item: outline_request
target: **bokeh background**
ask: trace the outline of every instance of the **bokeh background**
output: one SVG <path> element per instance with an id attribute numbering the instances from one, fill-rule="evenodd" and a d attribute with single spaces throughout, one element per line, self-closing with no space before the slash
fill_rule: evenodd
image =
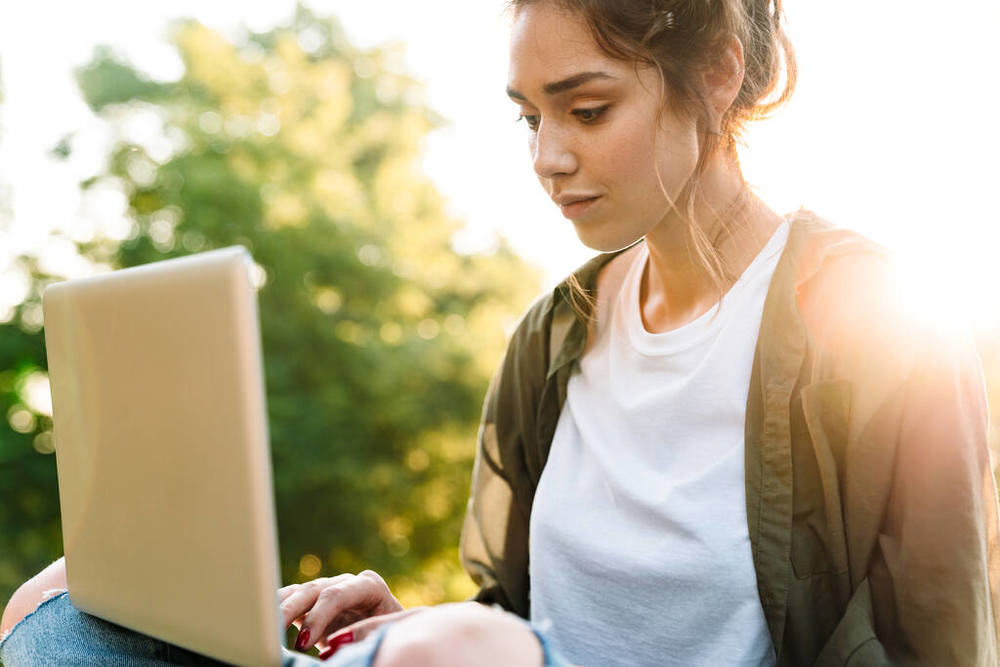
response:
<path id="1" fill-rule="evenodd" d="M 384 574 L 405 605 L 465 598 L 473 588 L 459 568 L 456 551 L 482 397 L 515 319 L 531 300 L 590 255 L 533 180 L 516 109 L 505 98 L 506 23 L 500 2 L 205 2 L 137 3 L 99 0 L 87 3 L 45 2 L 0 7 L 0 504 L 0 609 L 17 585 L 62 553 L 40 294 L 54 281 L 239 243 L 251 250 L 257 265 L 283 577 L 288 582 L 370 567 Z M 996 190 L 1000 141 L 991 128 L 1000 100 L 990 44 L 1000 28 L 1000 7 L 990 1 L 958 0 L 947 7 L 918 1 L 815 3 L 785 2 L 800 64 L 800 89 L 787 109 L 749 129 L 741 156 L 749 182 L 780 212 L 804 206 L 882 242 L 897 255 L 905 300 L 931 322 L 970 331 L 977 339 L 995 414 L 1000 414 L 1000 311 Z"/>

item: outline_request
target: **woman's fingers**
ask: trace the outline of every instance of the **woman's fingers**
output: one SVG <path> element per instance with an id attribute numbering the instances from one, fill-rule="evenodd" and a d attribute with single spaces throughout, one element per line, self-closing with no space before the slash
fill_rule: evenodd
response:
<path id="1" fill-rule="evenodd" d="M 334 631 L 356 622 L 360 619 L 401 611 L 402 607 L 392 595 L 382 577 L 371 571 L 365 571 L 356 576 L 338 577 L 330 580 L 319 590 L 313 603 L 302 619 L 299 636 L 294 647 L 298 650 L 306 650 Z M 295 610 L 289 609 L 290 614 Z M 294 599 L 294 595 L 288 599 Z"/>
<path id="2" fill-rule="evenodd" d="M 282 626 L 287 629 L 291 625 L 295 625 L 297 629 L 301 624 L 301 618 L 286 620 L 285 603 L 293 594 L 298 592 L 302 588 L 302 584 L 293 584 L 279 589 L 278 593 L 279 597 L 279 610 L 282 614 Z"/>
<path id="3" fill-rule="evenodd" d="M 355 575 L 343 574 L 332 578 L 325 578 L 313 580 L 302 584 L 295 584 L 279 589 L 280 609 L 282 616 L 283 627 L 287 628 L 297 619 L 301 617 L 313 607 L 321 591 L 327 586 Z"/>
<path id="4" fill-rule="evenodd" d="M 428 607 L 416 607 L 395 612 L 383 614 L 359 621 L 347 627 L 341 629 L 326 637 L 323 643 L 327 646 L 319 655 L 320 660 L 325 660 L 332 656 L 338 649 L 344 645 L 360 641 L 383 624 L 397 621 L 417 613 L 425 611 Z"/>
<path id="5" fill-rule="evenodd" d="M 299 590 L 303 586 L 300 584 L 293 584 L 283 587 L 278 590 L 279 600 L 280 602 L 284 602 L 291 595 Z"/>

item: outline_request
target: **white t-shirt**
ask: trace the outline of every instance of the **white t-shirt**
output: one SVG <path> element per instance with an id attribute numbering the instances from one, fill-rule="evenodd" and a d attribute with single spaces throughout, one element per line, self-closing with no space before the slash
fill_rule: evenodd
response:
<path id="1" fill-rule="evenodd" d="M 547 628 L 558 649 L 570 660 L 582 665 L 773 665 L 776 659 L 758 594 L 747 525 L 744 460 L 745 412 L 754 352 L 767 289 L 789 232 L 785 221 L 716 308 L 674 331 L 652 334 L 645 329 L 639 311 L 639 283 L 649 255 L 644 245 L 637 251 L 621 283 L 601 286 L 610 296 L 599 304 L 594 342 L 570 377 L 567 396 L 533 503 L 529 534 L 532 620 Z"/>

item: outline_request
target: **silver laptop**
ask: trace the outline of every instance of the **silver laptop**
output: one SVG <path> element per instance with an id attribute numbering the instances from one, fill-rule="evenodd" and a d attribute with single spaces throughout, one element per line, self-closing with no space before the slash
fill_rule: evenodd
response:
<path id="1" fill-rule="evenodd" d="M 228 663 L 280 665 L 283 636 L 277 594 L 279 583 L 274 507 L 256 299 L 250 276 L 252 261 L 244 248 L 233 247 L 53 285 L 45 291 L 43 301 L 65 557 L 70 598 L 77 609 Z"/>

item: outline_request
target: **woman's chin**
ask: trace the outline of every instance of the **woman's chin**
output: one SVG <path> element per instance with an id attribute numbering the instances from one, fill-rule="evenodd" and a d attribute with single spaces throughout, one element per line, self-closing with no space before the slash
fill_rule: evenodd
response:
<path id="1" fill-rule="evenodd" d="M 609 230 L 581 224 L 574 223 L 577 236 L 584 245 L 593 250 L 604 253 L 619 251 L 636 243 L 643 236 L 629 235 L 620 234 L 620 230 Z"/>

